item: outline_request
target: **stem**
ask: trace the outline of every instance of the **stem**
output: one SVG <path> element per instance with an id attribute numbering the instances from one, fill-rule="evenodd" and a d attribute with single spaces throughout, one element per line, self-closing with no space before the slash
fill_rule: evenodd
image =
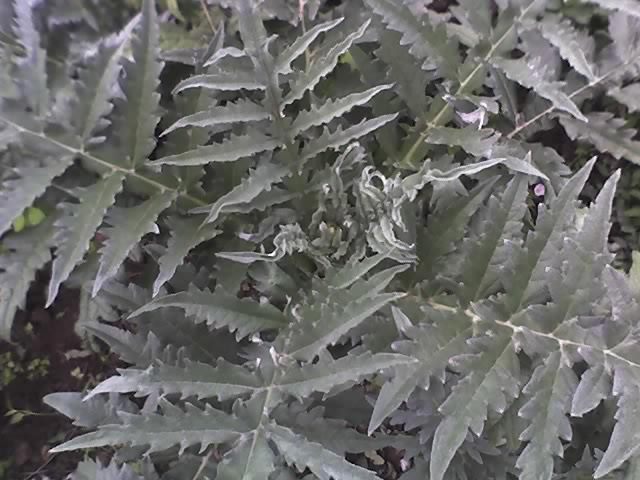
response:
<path id="1" fill-rule="evenodd" d="M 216 33 L 216 29 L 213 21 L 208 9 L 208 7 L 206 3 L 206 0 L 200 0 L 200 3 L 205 16 L 208 23 L 211 29 L 214 34 Z"/>
<path id="2" fill-rule="evenodd" d="M 198 469 L 192 478 L 192 480 L 198 480 L 198 479 L 203 472 L 213 452 L 213 449 L 211 452 L 203 457 L 200 465 Z"/>
<path id="3" fill-rule="evenodd" d="M 298 0 L 298 5 L 299 9 L 298 14 L 301 27 L 303 34 L 306 34 L 307 30 L 306 25 L 304 12 L 305 6 L 307 0 Z M 309 68 L 311 58 L 307 47 L 304 52 L 305 58 L 305 69 Z"/>

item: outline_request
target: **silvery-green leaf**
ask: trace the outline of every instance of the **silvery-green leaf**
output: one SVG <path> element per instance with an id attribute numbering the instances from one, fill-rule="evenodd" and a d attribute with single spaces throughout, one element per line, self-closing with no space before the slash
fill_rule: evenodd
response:
<path id="1" fill-rule="evenodd" d="M 74 268 L 82 259 L 89 246 L 89 244 L 97 229 L 102 223 L 105 213 L 114 203 L 116 194 L 121 190 L 124 179 L 124 175 L 120 173 L 115 173 L 101 180 L 90 187 L 78 190 L 77 197 L 80 203 L 63 205 L 61 217 L 58 223 L 57 246 L 48 292 L 47 305 L 50 305 L 57 296 L 60 285 L 67 279 Z"/>
<path id="2" fill-rule="evenodd" d="M 131 250 L 146 233 L 159 233 L 156 222 L 159 215 L 171 205 L 175 198 L 175 192 L 166 192 L 155 196 L 137 206 L 128 209 L 116 208 L 112 210 L 106 220 L 112 226 L 104 230 L 106 238 L 104 245 L 100 252 L 101 256 L 99 263 L 99 268 L 93 285 L 92 294 L 95 296 L 106 280 L 114 276 L 120 266 L 124 261 Z"/>

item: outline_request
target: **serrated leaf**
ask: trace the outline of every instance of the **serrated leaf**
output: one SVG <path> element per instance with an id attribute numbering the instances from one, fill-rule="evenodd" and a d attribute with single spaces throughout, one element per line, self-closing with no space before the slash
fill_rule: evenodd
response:
<path id="1" fill-rule="evenodd" d="M 284 106 L 288 105 L 302 98 L 305 93 L 314 89 L 319 82 L 323 78 L 334 70 L 341 55 L 348 51 L 355 41 L 362 37 L 369 25 L 370 21 L 366 21 L 359 29 L 344 38 L 329 44 L 322 47 L 322 51 L 317 53 L 316 58 L 311 64 L 306 71 L 299 75 L 291 85 L 291 89 L 283 101 Z"/>
<path id="2" fill-rule="evenodd" d="M 334 133 L 325 128 L 324 133 L 319 137 L 309 142 L 303 149 L 300 155 L 302 161 L 310 159 L 323 152 L 330 149 L 334 150 L 354 140 L 364 136 L 382 127 L 396 118 L 398 114 L 390 114 L 374 118 L 369 120 L 365 120 L 360 123 L 343 130 L 340 126 Z"/>
<path id="3" fill-rule="evenodd" d="M 28 289 L 35 278 L 36 272 L 45 266 L 51 259 L 51 249 L 55 244 L 55 240 L 51 220 L 47 220 L 38 226 L 20 234 L 14 234 L 4 237 L 2 241 L 2 250 L 0 254 L 0 339 L 10 341 L 12 324 L 17 309 L 23 307 Z"/>
<path id="4" fill-rule="evenodd" d="M 490 156 L 492 148 L 498 141 L 502 135 L 492 129 L 476 129 L 472 125 L 461 129 L 450 127 L 433 127 L 429 129 L 429 134 L 425 140 L 427 143 L 452 146 L 459 146 L 467 152 L 477 157 Z"/>
<path id="5" fill-rule="evenodd" d="M 629 112 L 636 112 L 640 111 L 640 83 L 633 83 L 626 86 L 613 88 L 608 90 L 607 94 L 614 98 L 615 100 L 624 105 L 629 109 Z"/>
<path id="6" fill-rule="evenodd" d="M 363 277 L 388 257 L 388 253 L 380 253 L 358 261 L 351 261 L 339 269 L 331 269 L 327 272 L 326 277 L 327 284 L 331 287 L 338 289 L 344 289 L 350 287 L 357 281 Z"/>
<path id="7" fill-rule="evenodd" d="M 23 92 L 23 98 L 37 117 L 44 117 L 50 107 L 50 92 L 47 83 L 48 79 L 46 63 L 47 53 L 41 46 L 41 38 L 39 33 L 36 29 L 34 23 L 32 2 L 21 0 L 13 0 L 13 7 L 15 18 L 14 30 L 16 38 L 23 46 L 26 55 L 18 61 L 20 73 L 23 77 L 19 85 Z"/>
<path id="8" fill-rule="evenodd" d="M 640 17 L 640 6 L 636 0 L 580 0 L 583 2 L 588 2 L 597 4 L 603 8 L 611 10 L 619 10 L 629 15 L 633 16 Z"/>
<path id="9" fill-rule="evenodd" d="M 318 37 L 322 33 L 330 31 L 343 22 L 343 17 L 338 19 L 318 24 L 300 36 L 277 57 L 275 61 L 275 73 L 285 75 L 292 73 L 291 64 L 294 60 L 304 53 L 307 49 Z"/>
<path id="10" fill-rule="evenodd" d="M 379 293 L 392 280 L 393 276 L 401 271 L 406 270 L 407 266 L 398 266 L 379 273 L 373 281 L 363 282 L 354 284 L 351 289 L 336 296 L 335 301 L 331 296 L 323 300 L 319 299 L 317 305 L 306 305 L 301 308 L 300 314 L 304 320 L 300 325 L 293 325 L 294 330 L 289 336 L 287 353 L 293 357 L 303 360 L 311 360 L 325 347 L 334 344 L 345 334 L 388 303 L 404 296 L 404 293 Z M 386 279 L 382 280 L 381 275 L 386 275 Z"/>
<path id="11" fill-rule="evenodd" d="M 594 478 L 598 479 L 603 477 L 620 466 L 631 457 L 637 454 L 640 447 L 640 426 L 639 422 L 640 416 L 640 392 L 636 385 L 630 385 L 625 388 L 624 392 L 620 397 L 618 403 L 618 409 L 615 416 L 616 422 L 608 447 L 594 474 Z"/>
<path id="12" fill-rule="evenodd" d="M 632 68 L 638 63 L 640 51 L 640 36 L 638 36 L 638 30 L 640 27 L 640 17 L 631 15 L 621 10 L 610 15 L 609 20 L 609 33 L 613 42 L 613 48 L 616 55 L 623 64 Z"/>
<path id="13" fill-rule="evenodd" d="M 85 324 L 85 329 L 91 334 L 99 338 L 109 346 L 110 350 L 119 356 L 123 361 L 133 365 L 142 366 L 148 366 L 149 362 L 148 356 L 149 352 L 149 347 L 152 343 L 156 347 L 160 347 L 159 341 L 155 335 L 151 333 L 146 337 L 140 334 L 135 334 L 113 326 L 102 323 Z"/>
<path id="14" fill-rule="evenodd" d="M 155 0 L 143 0 L 141 21 L 134 33 L 131 46 L 133 57 L 133 61 L 126 61 L 123 67 L 125 75 L 125 81 L 120 85 L 125 97 L 125 101 L 116 101 L 112 121 L 114 132 L 120 143 L 120 154 L 126 158 L 126 164 L 135 168 L 145 161 L 155 147 L 156 143 L 154 133 L 157 124 L 160 118 L 159 109 L 160 93 L 156 92 L 160 83 L 160 74 L 164 65 L 159 60 L 159 51 L 160 33 L 155 4 Z"/>
<path id="15" fill-rule="evenodd" d="M 424 62 L 421 69 L 428 70 L 440 70 L 443 76 L 452 79 L 457 79 L 458 69 L 461 63 L 456 43 L 449 39 L 444 25 L 434 27 L 428 20 L 424 20 L 415 14 L 406 6 L 394 0 L 364 0 L 368 7 L 381 17 L 389 29 L 402 33 L 400 45 L 411 45 L 408 51 L 419 60 Z"/>
<path id="16" fill-rule="evenodd" d="M 78 392 L 59 392 L 46 395 L 43 399 L 44 403 L 73 420 L 73 425 L 85 428 L 95 428 L 102 424 L 117 423 L 118 419 L 117 414 L 118 411 L 135 412 L 137 408 L 134 404 L 124 397 L 116 395 L 98 397 L 90 399 L 83 399 L 83 395 Z"/>
<path id="17" fill-rule="evenodd" d="M 334 361 L 305 365 L 299 368 L 290 368 L 278 379 L 278 388 L 284 392 L 302 399 L 308 397 L 314 392 L 328 393 L 332 389 L 346 383 L 359 380 L 364 377 L 375 373 L 383 369 L 414 362 L 413 360 L 402 355 L 380 353 L 376 354 L 367 353 L 357 356 L 348 355 Z"/>
<path id="18" fill-rule="evenodd" d="M 524 389 L 524 394 L 529 396 L 529 400 L 520 410 L 519 415 L 531 422 L 521 435 L 519 439 L 529 442 L 520 455 L 516 464 L 521 471 L 519 480 L 550 480 L 553 474 L 554 456 L 562 457 L 564 453 L 564 448 L 560 440 L 571 440 L 572 434 L 571 425 L 567 417 L 571 404 L 571 400 L 577 385 L 577 378 L 570 366 L 566 364 L 559 350 L 547 357 L 544 364 L 537 367 L 531 379 Z"/>
<path id="19" fill-rule="evenodd" d="M 139 396 L 145 396 L 153 394 L 179 394 L 184 398 L 194 396 L 199 399 L 210 398 L 217 398 L 221 401 L 260 391 L 262 386 L 259 378 L 243 367 L 229 363 L 222 359 L 218 359 L 215 366 L 203 363 L 185 360 L 183 365 L 170 365 L 157 361 L 145 370 L 128 369 L 119 371 L 120 375 L 111 377 L 97 385 L 84 399 L 91 399 L 102 393 L 127 393 L 134 392 Z"/>
<path id="20" fill-rule="evenodd" d="M 300 367 L 296 366 L 289 367 L 278 378 L 277 382 L 265 387 L 258 377 L 248 370 L 240 366 L 231 364 L 221 359 L 217 361 L 215 366 L 203 363 L 185 360 L 183 365 L 171 365 L 158 362 L 145 370 L 126 369 L 120 371 L 120 376 L 114 376 L 102 382 L 90 392 L 86 399 L 94 398 L 97 394 L 114 392 L 121 393 L 136 392 L 140 397 L 152 394 L 179 394 L 184 398 L 194 396 L 199 399 L 216 398 L 221 401 L 249 394 L 253 395 L 273 388 L 285 394 L 304 398 L 315 392 L 327 393 L 333 388 L 359 379 L 372 374 L 382 369 L 412 361 L 405 356 L 392 354 L 382 354 L 372 355 L 367 353 L 357 357 L 351 356 L 325 363 Z"/>
<path id="21" fill-rule="evenodd" d="M 78 464 L 77 469 L 66 478 L 69 480 L 144 480 L 142 476 L 137 475 L 129 465 L 125 464 L 119 465 L 114 459 L 107 466 L 103 466 L 99 461 L 88 460 L 84 460 Z"/>
<path id="22" fill-rule="evenodd" d="M 595 365 L 588 369 L 581 377 L 572 400 L 571 412 L 571 416 L 576 417 L 580 417 L 596 408 L 603 399 L 607 398 L 611 390 L 610 377 L 603 366 L 599 365 Z"/>
<path id="23" fill-rule="evenodd" d="M 194 75 L 180 82 L 173 90 L 173 95 L 193 88 L 202 88 L 212 90 L 232 91 L 244 89 L 249 90 L 265 90 L 266 86 L 259 82 L 252 73 L 241 71 L 235 72 L 221 72 L 209 74 Z"/>
<path id="24" fill-rule="evenodd" d="M 124 179 L 124 175 L 120 173 L 115 173 L 104 178 L 90 187 L 79 190 L 77 196 L 79 204 L 66 204 L 63 216 L 59 222 L 56 256 L 52 266 L 52 272 L 48 290 L 47 307 L 51 304 L 56 297 L 61 283 L 67 279 L 74 268 L 82 259 L 89 246 L 90 241 L 101 224 L 107 209 L 113 205 L 117 193 L 121 190 Z"/>
<path id="25" fill-rule="evenodd" d="M 325 124 L 343 115 L 356 107 L 366 103 L 379 93 L 390 88 L 392 85 L 381 85 L 367 90 L 363 92 L 351 94 L 336 100 L 330 100 L 317 108 L 300 112 L 291 126 L 292 134 L 294 136 L 314 126 Z"/>
<path id="26" fill-rule="evenodd" d="M 268 303 L 259 303 L 247 298 L 240 299 L 218 289 L 213 293 L 206 290 L 200 291 L 194 288 L 189 291 L 166 295 L 156 298 L 131 314 L 131 318 L 160 308 L 173 307 L 183 309 L 186 315 L 191 316 L 198 322 L 205 322 L 210 326 L 216 328 L 228 327 L 232 331 L 236 331 L 237 338 L 241 339 L 252 333 L 264 330 L 281 328 L 287 324 L 287 320 L 280 310 Z"/>
<path id="27" fill-rule="evenodd" d="M 590 61 L 594 46 L 594 42 L 590 37 L 575 29 L 568 19 L 563 19 L 558 16 L 548 15 L 536 24 L 544 38 L 557 48 L 561 56 L 577 71 L 591 81 L 595 79 L 592 65 Z"/>
<path id="28" fill-rule="evenodd" d="M 167 222 L 169 227 L 170 235 L 168 242 L 166 251 L 158 258 L 159 271 L 153 286 L 153 296 L 155 297 L 159 292 L 161 287 L 172 278 L 176 270 L 183 262 L 185 258 L 191 250 L 201 243 L 211 239 L 223 232 L 215 228 L 211 225 L 202 225 L 202 218 L 189 218 L 171 217 Z"/>
<path id="29" fill-rule="evenodd" d="M 280 140 L 255 131 L 245 135 L 232 135 L 228 140 L 210 145 L 198 147 L 197 149 L 185 152 L 180 154 L 164 157 L 152 162 L 150 165 L 171 165 L 188 166 L 205 165 L 210 163 L 223 162 L 232 162 L 242 158 L 251 156 L 258 153 L 275 150 L 281 145 Z"/>
<path id="30" fill-rule="evenodd" d="M 543 211 L 544 215 L 539 215 L 536 230 L 528 235 L 523 249 L 513 253 L 511 271 L 503 282 L 506 292 L 504 301 L 509 312 L 513 313 L 518 312 L 530 297 L 546 284 L 546 268 L 549 264 L 549 257 L 553 255 L 564 236 L 567 224 L 573 217 L 575 213 L 575 202 L 585 183 L 595 163 L 595 157 L 571 178 L 550 205 L 549 211 Z"/>
<path id="31" fill-rule="evenodd" d="M 266 434 L 269 439 L 274 442 L 281 454 L 288 463 L 301 467 L 306 467 L 321 480 L 374 480 L 378 479 L 377 475 L 373 472 L 357 466 L 346 461 L 343 457 L 325 449 L 322 445 L 310 442 L 290 430 L 275 424 L 266 426 Z"/>
<path id="32" fill-rule="evenodd" d="M 427 108 L 426 88 L 429 80 L 421 70 L 420 65 L 416 65 L 414 57 L 406 50 L 398 47 L 401 37 L 400 33 L 385 29 L 379 33 L 379 40 L 380 46 L 375 52 L 376 57 L 380 59 L 388 66 L 387 79 L 394 83 L 396 92 L 403 100 L 411 112 L 417 117 L 423 115 Z"/>
<path id="33" fill-rule="evenodd" d="M 264 431 L 260 429 L 249 435 L 243 436 L 231 450 L 227 452 L 218 465 L 216 475 L 216 480 L 261 480 L 271 473 L 275 468 L 275 457 L 274 453 L 269 446 L 266 440 Z"/>
<path id="34" fill-rule="evenodd" d="M 608 112 L 594 112 L 587 115 L 588 122 L 583 122 L 573 118 L 561 116 L 560 120 L 570 138 L 577 140 L 585 140 L 595 145 L 598 150 L 609 153 L 618 159 L 623 158 L 636 164 L 640 164 L 640 142 L 632 139 L 636 134 L 636 129 L 625 128 L 626 123 L 624 119 L 618 118 Z"/>
<path id="35" fill-rule="evenodd" d="M 200 445 L 201 453 L 211 444 L 226 442 L 236 439 L 243 433 L 249 430 L 241 421 L 221 411 L 207 405 L 204 410 L 187 403 L 184 410 L 166 402 L 162 402 L 164 413 L 160 414 L 153 413 L 136 415 L 123 413 L 119 414 L 123 421 L 121 425 L 114 424 L 102 426 L 98 431 L 82 435 L 55 447 L 49 451 L 53 453 L 112 445 L 147 446 L 146 454 L 165 450 L 174 446 L 180 446 L 180 452 L 191 446 Z"/>
<path id="36" fill-rule="evenodd" d="M 221 60 L 228 57 L 233 58 L 241 58 L 247 56 L 246 52 L 242 50 L 235 47 L 223 47 L 214 52 L 206 61 L 203 65 L 203 67 L 208 67 L 217 63 Z M 221 41 L 224 41 L 224 36 L 221 36 Z"/>
<path id="37" fill-rule="evenodd" d="M 501 70 L 510 79 L 527 88 L 534 90 L 537 94 L 551 102 L 555 108 L 561 111 L 567 112 L 577 119 L 587 122 L 587 119 L 568 95 L 561 90 L 562 84 L 559 82 L 550 82 L 545 79 L 542 73 L 545 69 L 540 63 L 540 59 L 525 58 L 516 60 L 501 58 L 492 60 L 492 65 Z"/>
<path id="38" fill-rule="evenodd" d="M 453 457 L 467 435 L 470 428 L 477 436 L 482 433 L 489 410 L 503 413 L 509 402 L 519 394 L 519 363 L 509 335 L 501 332 L 494 336 L 474 339 L 477 351 L 471 354 L 464 354 L 453 359 L 455 370 L 464 373 L 464 377 L 458 382 L 447 399 L 438 409 L 444 417 L 436 429 L 431 453 L 430 472 L 432 480 L 442 480 Z"/>
<path id="39" fill-rule="evenodd" d="M 119 208 L 113 209 L 106 221 L 112 226 L 105 229 L 105 246 L 100 250 L 101 255 L 99 267 L 92 289 L 92 295 L 95 296 L 105 281 L 114 276 L 126 258 L 130 251 L 146 233 L 159 233 L 156 223 L 158 216 L 172 204 L 176 196 L 174 191 L 159 194 L 137 206 L 125 209 Z"/>
<path id="40" fill-rule="evenodd" d="M 405 333 L 409 340 L 395 341 L 392 345 L 393 350 L 415 359 L 417 363 L 395 368 L 391 379 L 383 385 L 377 398 L 368 428 L 369 435 L 381 425 L 385 418 L 389 416 L 399 407 L 401 403 L 407 400 L 416 387 L 421 386 L 427 390 L 431 376 L 442 377 L 451 357 L 465 348 L 466 344 L 472 333 L 471 325 L 467 316 L 459 313 L 453 315 L 445 314 L 438 316 L 437 311 L 433 324 L 416 327 L 409 327 Z M 394 312 L 394 316 L 398 315 L 396 307 L 392 307 Z"/>
<path id="41" fill-rule="evenodd" d="M 268 119 L 270 116 L 261 105 L 252 102 L 248 100 L 240 100 L 234 103 L 230 102 L 223 106 L 219 106 L 181 118 L 163 132 L 160 136 L 164 136 L 179 128 L 190 127 L 199 127 L 203 128 L 208 127 L 239 122 L 243 123 Z"/>
<path id="42" fill-rule="evenodd" d="M 227 193 L 223 195 L 211 205 L 205 222 L 210 223 L 215 223 L 223 212 L 231 212 L 235 211 L 234 206 L 242 205 L 245 210 L 257 196 L 262 193 L 270 190 L 274 184 L 280 182 L 285 176 L 289 175 L 290 171 L 288 167 L 277 165 L 270 163 L 259 164 L 256 169 L 249 171 L 249 176 L 243 179 L 240 184 Z"/>
<path id="43" fill-rule="evenodd" d="M 275 61 L 269 50 L 270 41 L 262 21 L 260 13 L 264 5 L 260 5 L 259 11 L 252 2 L 245 0 L 240 0 L 234 5 L 238 16 L 238 26 L 245 49 L 252 62 L 256 77 L 261 85 L 265 85 L 265 97 L 264 104 L 273 115 L 280 116 L 282 112 L 281 99 L 282 94 L 278 77 L 275 71 Z"/>
<path id="44" fill-rule="evenodd" d="M 487 289 L 491 287 L 499 280 L 501 268 L 510 254 L 508 243 L 522 239 L 522 220 L 528 207 L 526 201 L 528 193 L 526 177 L 519 176 L 512 180 L 501 196 L 492 196 L 486 209 L 480 213 L 481 217 L 479 221 L 478 230 L 473 230 L 471 235 L 462 247 L 463 263 L 461 267 L 462 275 L 460 279 L 462 286 L 459 296 L 463 305 L 481 298 Z"/>
<path id="45" fill-rule="evenodd" d="M 114 89 L 121 69 L 120 60 L 128 43 L 128 39 L 141 17 L 136 17 L 117 35 L 112 35 L 99 43 L 93 55 L 88 59 L 89 65 L 80 73 L 75 93 L 76 98 L 73 105 L 72 118 L 77 132 L 83 145 L 87 144 L 95 130 L 103 126 L 101 122 L 104 116 L 112 110 L 111 98 L 116 94 Z"/>
<path id="46" fill-rule="evenodd" d="M 437 212 L 430 218 L 428 228 L 418 228 L 416 251 L 419 259 L 418 270 L 418 278 L 431 278 L 437 273 L 439 264 L 452 249 L 453 245 L 462 238 L 469 217 L 478 209 L 493 187 L 495 180 L 491 180 L 479 184 L 464 196 L 447 203 L 446 208 L 438 208 Z"/>

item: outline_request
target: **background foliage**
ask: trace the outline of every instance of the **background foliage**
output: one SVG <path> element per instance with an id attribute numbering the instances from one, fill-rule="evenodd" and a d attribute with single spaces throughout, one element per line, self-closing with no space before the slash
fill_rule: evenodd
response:
<path id="1" fill-rule="evenodd" d="M 39 270 L 49 272 L 45 306 L 53 305 L 63 286 L 80 290 L 79 332 L 90 345 L 107 345 L 127 366 L 85 392 L 56 392 L 43 399 L 87 432 L 55 447 L 52 452 L 113 447 L 115 455 L 109 466 L 86 459 L 71 479 L 376 479 L 523 479 L 635 478 L 640 467 L 637 410 L 639 402 L 638 279 L 611 266 L 628 266 L 636 240 L 634 208 L 640 153 L 637 131 L 640 6 L 635 1 L 463 0 L 452 2 L 369 0 L 342 2 L 263 0 L 196 2 L 128 2 L 120 9 L 92 0 L 5 3 L 0 8 L 0 92 L 0 180 L 0 334 L 10 341 L 13 320 Z M 383 472 L 378 451 L 396 461 Z"/>

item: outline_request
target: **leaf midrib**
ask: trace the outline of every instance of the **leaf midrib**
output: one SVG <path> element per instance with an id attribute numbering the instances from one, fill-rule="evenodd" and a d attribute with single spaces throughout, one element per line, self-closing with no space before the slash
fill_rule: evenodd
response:
<path id="1" fill-rule="evenodd" d="M 11 120 L 0 113 L 0 120 L 11 126 L 20 132 L 27 133 L 50 143 L 74 155 L 80 156 L 85 159 L 93 162 L 102 167 L 108 168 L 113 173 L 118 172 L 123 174 L 128 177 L 138 180 L 158 190 L 162 193 L 173 191 L 178 196 L 192 204 L 199 207 L 208 205 L 210 203 L 200 198 L 180 190 L 148 177 L 132 168 L 127 168 L 114 164 L 95 156 L 81 148 L 74 147 L 65 143 L 50 137 L 44 133 L 30 129 Z"/>

